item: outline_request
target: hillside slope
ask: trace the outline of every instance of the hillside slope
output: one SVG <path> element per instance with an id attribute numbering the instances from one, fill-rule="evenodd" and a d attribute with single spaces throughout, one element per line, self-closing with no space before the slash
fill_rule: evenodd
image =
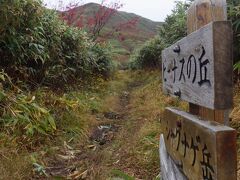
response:
<path id="1" fill-rule="evenodd" d="M 120 61 L 126 61 L 131 53 L 138 47 L 142 45 L 143 43 L 157 34 L 158 27 L 161 26 L 162 22 L 155 22 L 148 19 L 140 16 L 133 13 L 129 13 L 121 11 L 118 11 L 111 17 L 101 33 L 101 38 L 107 40 L 112 44 L 115 57 Z M 77 21 L 80 16 L 86 21 L 89 17 L 93 17 L 95 13 L 99 10 L 100 6 L 99 4 L 93 3 L 90 3 L 74 8 L 74 11 L 78 13 L 77 18 L 73 21 Z M 107 34 L 112 31 L 114 27 L 118 26 L 120 24 L 128 22 L 128 21 L 132 19 L 138 19 L 137 24 L 135 28 L 124 28 L 119 32 L 124 39 L 125 40 L 120 40 L 115 36 L 106 37 L 106 33 Z M 66 11 L 63 13 L 71 13 L 70 11 Z"/>

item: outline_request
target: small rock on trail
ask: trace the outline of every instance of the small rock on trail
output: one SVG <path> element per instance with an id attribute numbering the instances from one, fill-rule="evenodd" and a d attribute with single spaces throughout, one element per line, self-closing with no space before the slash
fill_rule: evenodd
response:
<path id="1" fill-rule="evenodd" d="M 99 143 L 99 145 L 103 145 L 107 143 L 107 142 L 111 142 L 112 141 L 114 137 L 114 133 L 117 132 L 118 128 L 117 126 L 113 125 L 101 125 L 99 126 L 93 130 L 90 136 L 90 140 Z"/>
<path id="2" fill-rule="evenodd" d="M 114 112 L 105 112 L 104 115 L 105 118 L 113 120 L 121 119 L 122 118 L 121 114 Z"/>

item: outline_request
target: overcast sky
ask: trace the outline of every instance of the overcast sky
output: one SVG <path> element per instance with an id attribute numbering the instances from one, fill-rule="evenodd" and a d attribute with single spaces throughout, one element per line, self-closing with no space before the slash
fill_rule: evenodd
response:
<path id="1" fill-rule="evenodd" d="M 167 14 L 170 14 L 174 6 L 174 1 L 176 0 L 120 0 L 120 1 L 124 6 L 120 10 L 122 11 L 131 12 L 142 16 L 155 21 L 162 21 L 166 18 Z M 81 5 L 82 4 L 92 2 L 100 3 L 102 1 L 100 0 L 62 0 L 62 2 L 65 5 L 70 4 L 68 3 L 79 1 Z M 43 0 L 44 4 L 47 4 L 48 7 L 55 8 L 59 7 L 59 1 L 61 1 L 61 0 Z M 110 0 L 106 0 L 110 2 L 112 1 Z"/>

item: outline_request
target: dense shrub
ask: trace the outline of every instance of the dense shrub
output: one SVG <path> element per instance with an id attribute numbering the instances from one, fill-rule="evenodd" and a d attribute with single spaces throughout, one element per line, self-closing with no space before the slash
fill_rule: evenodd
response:
<path id="1" fill-rule="evenodd" d="M 40 3 L 36 1 L 24 0 L 14 1 L 2 0 L 0 8 L 0 30 L 1 28 L 0 37 L 0 67 L 6 71 L 11 77 L 22 79 L 20 80 L 26 79 L 30 80 L 29 76 L 30 77 L 39 72 L 44 64 L 49 58 L 46 47 L 46 38 L 44 38 L 44 32 L 43 25 L 40 24 L 43 13 L 43 9 L 40 8 Z"/>
<path id="2" fill-rule="evenodd" d="M 39 85 L 43 84 L 51 86 L 59 86 L 67 83 L 72 84 L 74 80 L 85 77 L 88 75 L 94 75 L 93 70 L 99 69 L 98 73 L 101 73 L 103 68 L 103 63 L 98 67 L 99 58 L 103 60 L 105 54 L 107 61 L 110 61 L 109 57 L 103 48 L 101 54 L 97 51 L 92 51 L 94 44 L 88 38 L 85 32 L 77 28 L 70 27 L 60 20 L 56 11 L 49 10 L 42 7 L 41 2 L 37 0 L 2 0 L 0 7 L 0 68 L 4 70 L 15 82 L 21 81 L 33 85 Z M 102 46 L 98 46 L 99 50 Z M 91 67 L 94 63 L 95 67 Z"/>
<path id="3" fill-rule="evenodd" d="M 187 35 L 187 10 L 190 5 L 190 3 L 188 2 L 177 1 L 174 10 L 173 10 L 171 15 L 168 15 L 166 19 L 165 18 L 165 22 L 160 28 L 159 36 L 165 45 L 167 47 L 173 44 L 174 43 Z"/>
<path id="4" fill-rule="evenodd" d="M 160 27 L 159 32 L 159 36 L 158 36 L 145 44 L 141 49 L 137 51 L 135 55 L 133 55 L 129 65 L 131 69 L 152 68 L 157 68 L 161 67 L 161 52 L 164 48 L 169 46 L 177 41 L 183 37 L 186 36 L 187 32 L 186 25 L 187 15 L 186 17 L 188 6 L 189 8 L 190 3 L 188 2 L 177 1 L 174 10 L 173 10 L 171 15 L 167 16 L 167 17 L 164 24 Z"/>
<path id="5" fill-rule="evenodd" d="M 92 50 L 92 54 L 93 60 L 91 61 L 95 64 L 92 65 L 94 74 L 98 74 L 106 78 L 110 77 L 114 66 L 113 64 L 111 52 L 109 49 L 111 49 L 110 45 L 108 44 L 96 44 L 96 45 L 92 47 L 91 52 Z"/>
<path id="6" fill-rule="evenodd" d="M 54 112 L 58 110 L 49 111 L 48 108 L 54 106 L 57 101 L 53 101 L 51 105 L 40 103 L 38 97 L 33 95 L 36 91 L 28 91 L 32 88 L 45 87 L 39 89 L 44 89 L 51 90 L 47 86 L 54 88 L 62 88 L 71 86 L 90 78 L 94 76 L 109 76 L 112 68 L 111 58 L 109 48 L 104 44 L 99 44 L 91 41 L 85 31 L 74 27 L 69 26 L 59 18 L 59 14 L 55 11 L 47 9 L 43 7 L 40 0 L 1 0 L 0 3 L 0 106 L 0 130 L 7 135 L 15 138 L 21 142 L 26 140 L 27 144 L 36 142 L 41 138 L 54 135 L 59 123 L 55 121 L 56 116 Z M 67 109 L 69 105 L 64 105 Z"/>
<path id="7" fill-rule="evenodd" d="M 228 17 L 230 21 L 231 19 L 233 26 L 233 40 L 234 42 L 233 47 L 233 51 L 234 59 L 235 69 L 239 71 L 240 69 L 240 1 L 238 0 L 228 0 Z"/>
<path id="8" fill-rule="evenodd" d="M 135 52 L 135 53 L 131 58 L 129 65 L 131 69 L 147 69 L 160 68 L 161 66 L 161 51 L 163 50 L 164 46 L 162 42 L 158 37 L 155 38 L 145 43 L 145 45 L 141 48 Z"/>

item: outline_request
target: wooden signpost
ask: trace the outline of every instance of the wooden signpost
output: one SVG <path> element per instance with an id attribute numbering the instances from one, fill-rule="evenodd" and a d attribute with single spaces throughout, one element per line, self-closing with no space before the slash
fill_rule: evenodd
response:
<path id="1" fill-rule="evenodd" d="M 162 52 L 163 69 L 163 91 L 167 94 L 189 102 L 189 113 L 172 108 L 166 108 L 164 115 L 161 121 L 163 134 L 160 141 L 160 150 L 162 177 L 163 179 L 174 180 L 183 179 L 198 180 L 202 179 L 207 180 L 237 180 L 237 174 L 236 130 L 226 126 L 228 119 L 228 111 L 233 107 L 233 90 L 232 75 L 233 71 L 232 58 L 232 31 L 231 23 L 226 20 L 226 4 L 225 0 L 196 0 L 189 9 L 188 14 L 188 36 L 169 47 Z"/>
<path id="2" fill-rule="evenodd" d="M 162 52 L 163 74 L 163 89 L 165 93 L 175 96 L 177 96 L 183 100 L 212 109 L 228 109 L 232 107 L 233 101 L 232 77 L 233 67 L 232 63 L 230 62 L 232 51 L 231 47 L 232 45 L 232 36 L 231 23 L 227 21 L 215 21 L 205 26 L 179 41 Z M 227 97 L 229 98 L 222 98 Z"/>
<path id="3" fill-rule="evenodd" d="M 193 180 L 208 179 L 213 179 L 222 180 L 233 179 L 236 170 L 235 167 L 236 153 L 230 149 L 236 149 L 236 144 L 234 140 L 236 136 L 235 130 L 226 126 L 222 126 L 215 122 L 204 121 L 195 116 L 185 112 L 172 108 L 167 108 L 165 112 L 164 119 L 162 123 L 163 133 L 165 139 L 165 143 L 167 151 L 176 164 L 184 173 L 188 178 Z"/>

